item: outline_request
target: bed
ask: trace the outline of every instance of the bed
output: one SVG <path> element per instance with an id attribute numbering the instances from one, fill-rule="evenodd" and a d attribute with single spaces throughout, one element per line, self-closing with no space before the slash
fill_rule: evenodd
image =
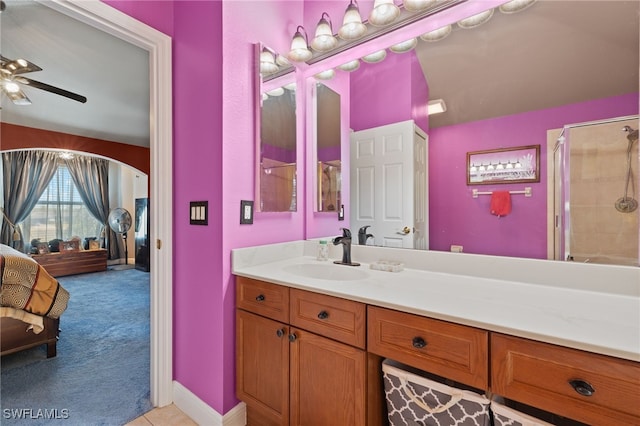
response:
<path id="1" fill-rule="evenodd" d="M 28 256 L 6 245 L 0 245 L 0 355 L 6 355 L 37 346 L 47 345 L 47 359 L 56 356 L 56 345 L 58 338 L 60 317 L 67 307 L 69 296 L 68 291 L 40 265 Z"/>

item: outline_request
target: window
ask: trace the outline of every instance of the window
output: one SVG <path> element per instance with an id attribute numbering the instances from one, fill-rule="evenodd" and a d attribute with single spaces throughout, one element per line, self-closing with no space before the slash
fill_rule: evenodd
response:
<path id="1" fill-rule="evenodd" d="M 99 238 L 103 226 L 89 211 L 82 200 L 66 165 L 60 165 L 56 173 L 34 208 L 23 224 L 23 233 L 27 243 L 34 239 L 38 239 L 44 243 L 55 239 L 69 240 L 72 236 L 78 236 L 82 238 L 91 237 Z"/>

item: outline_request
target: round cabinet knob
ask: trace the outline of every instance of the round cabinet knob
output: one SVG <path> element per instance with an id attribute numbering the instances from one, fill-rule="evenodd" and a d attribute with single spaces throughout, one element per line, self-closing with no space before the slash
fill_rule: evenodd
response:
<path id="1" fill-rule="evenodd" d="M 280 328 L 282 329 L 278 329 L 276 333 L 278 337 L 283 337 L 285 333 L 285 332 L 284 328 Z"/>
<path id="2" fill-rule="evenodd" d="M 328 318 L 329 317 L 329 313 L 328 312 L 323 310 L 324 311 L 318 312 L 320 313 L 316 316 L 320 319 L 323 320 Z"/>
<path id="3" fill-rule="evenodd" d="M 290 342 L 294 342 L 297 338 L 296 334 L 294 333 L 290 333 L 288 337 Z"/>
<path id="4" fill-rule="evenodd" d="M 427 344 L 425 340 L 423 338 L 419 337 L 414 337 L 412 341 L 413 348 L 414 347 L 418 349 L 421 349 L 427 346 Z"/>
<path id="5" fill-rule="evenodd" d="M 585 396 L 591 396 L 595 393 L 595 389 L 587 382 L 579 379 L 571 380 L 570 379 L 569 383 L 578 394 Z"/>
<path id="6" fill-rule="evenodd" d="M 255 297 L 256 301 L 261 302 L 265 300 L 265 296 L 262 294 L 259 295 Z"/>

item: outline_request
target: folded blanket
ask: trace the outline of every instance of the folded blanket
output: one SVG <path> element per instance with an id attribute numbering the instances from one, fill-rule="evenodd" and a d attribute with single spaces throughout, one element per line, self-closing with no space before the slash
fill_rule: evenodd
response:
<path id="1" fill-rule="evenodd" d="M 1 280 L 0 305 L 23 310 L 37 315 L 48 316 L 52 318 L 57 318 L 66 310 L 69 298 L 68 291 L 40 265 L 30 257 L 5 245 L 0 245 L 0 274 Z"/>

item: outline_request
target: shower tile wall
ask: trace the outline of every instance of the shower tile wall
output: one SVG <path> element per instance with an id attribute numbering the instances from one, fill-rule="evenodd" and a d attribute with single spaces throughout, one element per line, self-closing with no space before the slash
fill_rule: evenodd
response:
<path id="1" fill-rule="evenodd" d="M 570 220 L 571 226 L 570 253 L 575 261 L 639 266 L 639 209 L 631 213 L 622 213 L 615 209 L 615 202 L 624 195 L 627 167 L 627 151 L 628 145 L 627 134 L 621 128 L 627 124 L 635 129 L 639 126 L 637 119 L 626 122 L 620 122 L 572 128 L 569 134 L 570 158 Z M 637 142 L 633 144 L 632 157 L 633 182 L 629 184 L 628 195 L 638 199 L 640 159 Z"/>

